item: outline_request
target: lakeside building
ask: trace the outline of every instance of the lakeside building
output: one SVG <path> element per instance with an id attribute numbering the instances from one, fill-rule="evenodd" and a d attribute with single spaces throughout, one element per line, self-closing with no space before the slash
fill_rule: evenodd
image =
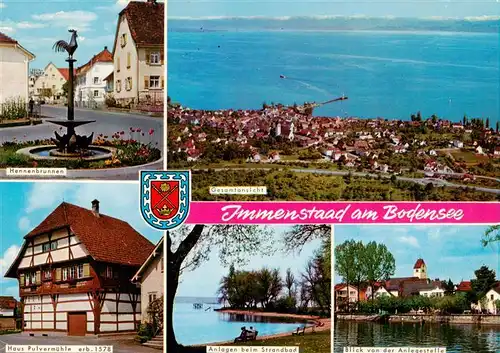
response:
<path id="1" fill-rule="evenodd" d="M 440 279 L 432 280 L 428 278 L 427 266 L 424 260 L 419 257 L 413 267 L 413 276 L 409 277 L 397 277 L 374 283 L 372 286 L 367 283 L 362 283 L 360 287 L 353 285 L 349 285 L 349 298 L 347 301 L 347 293 L 346 284 L 339 284 L 335 285 L 335 295 L 337 308 L 348 303 L 354 303 L 358 301 L 365 301 L 374 298 L 378 298 L 382 296 L 405 297 L 418 295 L 430 297 L 443 296 L 445 291 Z"/>
<path id="2" fill-rule="evenodd" d="M 126 222 L 100 213 L 99 200 L 93 200 L 91 210 L 63 202 L 38 225 L 26 235 L 20 251 L 4 277 L 18 279 L 20 301 L 23 308 L 22 325 L 24 331 L 55 331 L 64 332 L 72 336 L 82 336 L 89 334 L 131 332 L 136 330 L 141 321 L 141 301 L 139 288 L 131 282 L 131 279 L 152 252 L 155 246 Z"/>
<path id="3" fill-rule="evenodd" d="M 106 88 L 107 84 L 106 79 L 113 71 L 114 67 L 113 62 L 113 56 L 106 45 L 103 50 L 94 56 L 85 64 L 76 69 L 75 86 L 75 105 L 81 107 L 89 107 L 94 108 L 104 104 L 106 96 Z"/>
<path id="4" fill-rule="evenodd" d="M 135 106 L 146 105 L 163 107 L 163 101 L 165 78 L 164 55 L 164 3 L 159 3 L 155 0 L 148 0 L 145 2 L 131 1 L 119 14 L 113 50 L 114 65 L 113 76 L 113 97 L 118 104 Z M 110 77 L 105 80 L 108 81 Z"/>
<path id="5" fill-rule="evenodd" d="M 26 103 L 29 101 L 29 62 L 35 59 L 35 55 L 30 52 L 26 49 L 16 40 L 1 32 L 0 33 L 0 114 L 1 114 L 3 104 L 9 101 L 20 101 Z"/>

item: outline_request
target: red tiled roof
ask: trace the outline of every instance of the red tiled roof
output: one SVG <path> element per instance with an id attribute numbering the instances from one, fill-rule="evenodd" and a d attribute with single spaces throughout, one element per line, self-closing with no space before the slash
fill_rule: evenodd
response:
<path id="1" fill-rule="evenodd" d="M 425 263 L 423 259 L 419 258 L 416 262 L 414 266 L 414 269 L 419 269 L 425 265 Z"/>
<path id="2" fill-rule="evenodd" d="M 464 292 L 470 291 L 472 290 L 471 283 L 470 281 L 461 281 L 458 285 L 456 291 L 466 291 Z"/>
<path id="3" fill-rule="evenodd" d="M 0 296 L 0 308 L 5 309 L 12 309 L 16 308 L 17 304 L 17 300 L 14 297 L 10 296 Z"/>
<path id="4" fill-rule="evenodd" d="M 69 69 L 65 68 L 57 68 L 58 70 L 67 82 L 69 79 Z M 76 69 L 74 72 L 76 73 Z"/>
<path id="5" fill-rule="evenodd" d="M 125 16 L 127 20 L 133 40 L 138 45 L 163 45 L 164 41 L 164 3 L 158 3 L 155 1 L 149 0 L 146 2 L 131 1 L 120 13 L 120 17 Z"/>
<path id="6" fill-rule="evenodd" d="M 68 227 L 78 237 L 94 260 L 105 262 L 125 265 L 140 266 L 149 256 L 155 246 L 148 240 L 131 227 L 127 222 L 102 214 L 97 216 L 90 210 L 71 204 L 63 202 L 36 227 L 24 237 L 29 239 L 41 234 Z M 19 256 L 9 270 L 6 276 L 10 277 L 15 276 L 15 271 L 20 260 Z"/>
<path id="7" fill-rule="evenodd" d="M 99 53 L 93 56 L 87 63 L 76 69 L 76 74 L 80 74 L 86 71 L 90 68 L 95 64 L 99 62 L 113 62 L 113 56 L 106 46 L 105 46 L 103 50 Z"/>
<path id="8" fill-rule="evenodd" d="M 17 44 L 18 42 L 12 38 L 1 32 L 0 33 L 0 43 L 6 43 Z"/>

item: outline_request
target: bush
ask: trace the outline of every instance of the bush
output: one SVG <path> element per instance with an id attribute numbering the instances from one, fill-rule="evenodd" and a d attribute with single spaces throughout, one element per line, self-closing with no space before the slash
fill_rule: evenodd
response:
<path id="1" fill-rule="evenodd" d="M 20 98 L 13 98 L 15 99 L 6 100 L 0 107 L 0 118 L 3 120 L 12 120 L 24 118 L 28 115 L 26 103 L 24 99 Z"/>
<path id="2" fill-rule="evenodd" d="M 137 334 L 137 336 L 143 344 L 142 340 L 147 341 L 151 339 L 154 335 L 154 327 L 152 323 L 146 322 L 140 324 Z"/>

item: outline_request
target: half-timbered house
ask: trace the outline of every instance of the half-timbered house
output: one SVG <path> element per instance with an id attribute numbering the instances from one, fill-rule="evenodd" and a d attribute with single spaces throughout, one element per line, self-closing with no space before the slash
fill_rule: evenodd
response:
<path id="1" fill-rule="evenodd" d="M 60 331 L 79 336 L 89 334 L 121 332 L 135 330 L 141 321 L 140 291 L 131 279 L 153 250 L 155 246 L 124 221 L 99 213 L 99 201 L 93 200 L 91 210 L 63 202 L 35 228 L 24 237 L 24 242 L 18 255 L 7 272 L 6 277 L 19 279 L 20 299 L 23 312 L 23 326 L 25 331 Z"/>

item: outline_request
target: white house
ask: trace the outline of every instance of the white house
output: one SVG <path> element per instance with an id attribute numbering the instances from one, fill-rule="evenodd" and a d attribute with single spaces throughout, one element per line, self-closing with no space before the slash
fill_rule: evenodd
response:
<path id="1" fill-rule="evenodd" d="M 155 246 L 130 226 L 127 222 L 102 214 L 99 209 L 99 201 L 93 200 L 91 210 L 63 202 L 38 225 L 25 236 L 21 249 L 6 273 L 5 277 L 18 279 L 20 298 L 23 308 L 23 327 L 25 331 L 59 331 L 74 336 L 83 336 L 90 334 L 128 332 L 136 331 L 141 320 L 140 291 L 130 280 L 146 260 Z"/>
<path id="2" fill-rule="evenodd" d="M 29 101 L 29 64 L 36 56 L 24 48 L 14 39 L 0 32 L 0 113 L 2 104 L 8 101 L 13 100 L 20 101 L 25 103 Z"/>
<path id="3" fill-rule="evenodd" d="M 132 104 L 145 103 L 163 106 L 164 84 L 165 78 L 164 55 L 164 3 L 159 3 L 155 0 L 147 0 L 146 2 L 132 1 L 120 12 L 114 43 L 113 55 L 114 61 L 114 98 L 120 104 Z"/>
<path id="4" fill-rule="evenodd" d="M 38 99 L 44 99 L 52 102 L 61 100 L 64 96 L 63 86 L 69 79 L 69 68 L 58 68 L 51 62 L 43 69 L 43 74 L 36 79 L 34 86 L 34 96 Z"/>
<path id="5" fill-rule="evenodd" d="M 106 88 L 107 84 L 106 79 L 113 71 L 114 67 L 112 54 L 109 52 L 107 47 L 103 47 L 105 48 L 99 53 L 92 57 L 90 61 L 80 67 L 76 70 L 75 101 L 77 106 L 91 107 L 101 105 L 105 102 Z"/>
<path id="6" fill-rule="evenodd" d="M 494 314 L 500 314 L 500 308 L 497 307 L 497 301 L 500 301 L 500 284 L 497 284 L 497 286 L 489 290 L 486 294 L 485 302 L 486 306 L 485 308 L 489 313 Z"/>
<path id="7" fill-rule="evenodd" d="M 141 290 L 141 316 L 143 321 L 148 321 L 148 308 L 151 303 L 152 302 L 164 296 L 164 253 L 163 251 L 164 237 L 158 243 L 147 259 L 136 273 L 132 279 L 132 282 L 137 284 Z"/>

